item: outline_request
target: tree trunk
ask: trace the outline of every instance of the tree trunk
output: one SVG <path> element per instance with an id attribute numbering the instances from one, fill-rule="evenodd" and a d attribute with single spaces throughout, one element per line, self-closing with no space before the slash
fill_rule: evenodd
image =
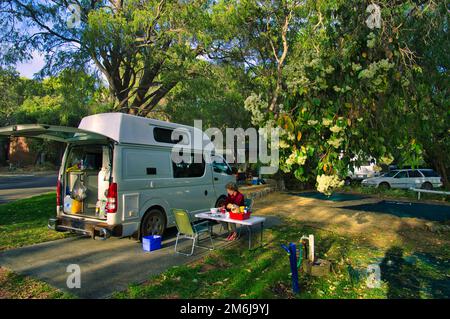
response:
<path id="1" fill-rule="evenodd" d="M 450 185 L 449 186 L 448 174 L 448 170 L 444 163 L 444 162 L 440 156 L 435 162 L 435 168 L 441 177 L 444 185 L 444 188 L 448 188 Z"/>
<path id="2" fill-rule="evenodd" d="M 6 166 L 9 158 L 9 145 L 10 143 L 8 139 L 0 139 L 0 166 Z"/>

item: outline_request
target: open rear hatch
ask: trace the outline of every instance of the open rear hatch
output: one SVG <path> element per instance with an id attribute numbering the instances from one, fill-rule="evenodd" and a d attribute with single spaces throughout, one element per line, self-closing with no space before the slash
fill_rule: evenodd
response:
<path id="1" fill-rule="evenodd" d="M 99 142 L 102 141 L 106 142 L 110 139 L 103 135 L 93 132 L 77 128 L 42 124 L 24 124 L 20 125 L 15 125 L 4 127 L 0 127 L 0 136 L 24 137 L 31 137 L 47 139 L 62 142 L 68 143 L 80 141 L 95 141 Z"/>
<path id="2" fill-rule="evenodd" d="M 0 137 L 23 137 L 40 138 L 67 143 L 68 147 L 61 166 L 57 188 L 58 206 L 62 207 L 65 214 L 85 216 L 91 218 L 106 219 L 105 208 L 109 186 L 111 181 L 112 161 L 112 147 L 111 139 L 101 134 L 77 128 L 40 124 L 25 124 L 0 127 Z"/>

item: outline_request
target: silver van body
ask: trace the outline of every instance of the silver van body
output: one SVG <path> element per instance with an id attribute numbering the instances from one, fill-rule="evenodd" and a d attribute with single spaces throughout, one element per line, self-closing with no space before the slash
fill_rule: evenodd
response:
<path id="1" fill-rule="evenodd" d="M 119 113 L 102 113 L 83 118 L 78 128 L 62 127 L 47 125 L 17 125 L 0 128 L 0 136 L 19 136 L 45 138 L 67 143 L 58 176 L 56 218 L 49 220 L 49 227 L 59 231 L 71 231 L 106 238 L 110 236 L 122 237 L 133 236 L 137 238 L 150 234 L 162 234 L 166 228 L 174 226 L 175 222 L 172 212 L 172 208 L 184 208 L 193 215 L 197 212 L 218 206 L 226 196 L 225 184 L 235 180 L 230 167 L 222 157 L 215 155 L 209 139 L 202 131 L 192 127 Z M 69 198 L 77 178 L 87 189 L 87 196 L 80 212 L 74 213 L 66 209 L 67 201 L 73 201 Z M 173 146 L 182 144 L 183 152 L 190 152 L 191 159 L 195 158 L 201 161 L 174 163 L 171 157 Z M 106 211 L 99 212 L 99 202 L 106 203 Z M 175 129 L 179 138 L 174 140 L 172 133 Z M 81 170 L 79 162 L 81 157 Z"/>

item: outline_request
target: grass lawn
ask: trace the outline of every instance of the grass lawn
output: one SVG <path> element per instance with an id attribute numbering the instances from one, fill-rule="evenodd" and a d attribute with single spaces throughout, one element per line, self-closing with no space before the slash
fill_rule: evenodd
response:
<path id="1" fill-rule="evenodd" d="M 439 257 L 434 256 L 418 255 L 404 247 L 394 245 L 387 250 L 366 245 L 355 238 L 338 235 L 332 232 L 305 226 L 294 220 L 285 220 L 284 224 L 268 230 L 265 234 L 266 247 L 251 251 L 247 251 L 245 239 L 236 246 L 215 252 L 192 264 L 172 268 L 160 275 L 151 278 L 143 284 L 133 284 L 125 291 L 114 294 L 114 298 L 322 298 L 429 298 L 450 297 L 450 268 L 448 264 L 448 251 Z M 317 257 L 332 261 L 332 271 L 327 277 L 312 277 L 300 272 L 300 294 L 294 295 L 291 290 L 291 281 L 288 254 L 280 247 L 281 243 L 297 242 L 303 234 L 315 234 Z M 381 285 L 377 288 L 368 288 L 366 282 L 366 272 L 367 266 L 375 263 L 380 266 L 382 277 Z"/>
<path id="2" fill-rule="evenodd" d="M 74 298 L 72 295 L 62 292 L 43 282 L 26 276 L 19 275 L 4 268 L 0 268 L 0 299 L 69 299 Z"/>
<path id="3" fill-rule="evenodd" d="M 48 219 L 55 216 L 55 193 L 49 193 L 0 205 L 0 251 L 62 238 L 68 236 L 63 233 L 52 231 L 47 228 L 47 223 Z M 17 274 L 7 269 L 0 267 L 0 299 L 5 298 L 38 298 L 42 299 L 71 298 L 70 295 L 62 292 L 41 281 Z"/>
<path id="4" fill-rule="evenodd" d="M 56 197 L 55 193 L 49 193 L 0 205 L 0 250 L 9 249 L 62 238 L 68 236 L 64 233 L 60 233 L 47 229 L 48 218 L 55 217 Z"/>
<path id="5" fill-rule="evenodd" d="M 256 201 L 258 215 L 277 216 L 284 222 L 265 231 L 265 247 L 248 251 L 246 237 L 229 248 L 215 251 L 194 263 L 172 268 L 142 284 L 131 284 L 127 290 L 114 294 L 114 298 L 350 298 L 450 298 L 450 241 L 449 232 L 445 230 L 434 231 L 429 229 L 428 222 L 407 218 L 400 218 L 386 214 L 376 214 L 350 211 L 339 206 L 344 204 L 281 194 L 272 194 Z M 0 249 L 8 249 L 65 237 L 64 233 L 56 233 L 46 228 L 48 218 L 54 216 L 54 194 L 46 194 L 31 198 L 0 205 Z M 316 242 L 316 257 L 332 261 L 332 271 L 327 277 L 312 277 L 300 272 L 300 294 L 292 295 L 288 254 L 279 245 L 291 242 L 298 243 L 300 236 L 314 233 Z M 4 268 L 0 268 L 0 298 L 73 298 L 43 282 L 16 274 Z M 377 264 L 381 271 L 381 285 L 376 288 L 369 288 L 366 283 L 367 265 Z"/>

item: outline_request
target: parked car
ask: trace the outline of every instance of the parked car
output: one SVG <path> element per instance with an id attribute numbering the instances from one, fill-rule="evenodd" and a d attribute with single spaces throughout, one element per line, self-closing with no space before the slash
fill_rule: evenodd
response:
<path id="1" fill-rule="evenodd" d="M 380 176 L 381 174 L 377 169 L 376 161 L 375 159 L 371 159 L 359 166 L 358 165 L 354 165 L 353 170 L 353 172 L 350 170 L 348 175 L 345 180 L 345 185 L 350 185 L 352 181 L 361 181 L 368 178 L 373 177 Z M 354 162 L 358 159 L 356 155 L 355 158 L 351 160 Z"/>
<path id="2" fill-rule="evenodd" d="M 431 169 L 401 169 L 399 170 L 393 170 L 378 177 L 369 178 L 362 181 L 362 186 L 373 186 L 383 188 L 402 188 L 406 189 L 413 188 L 421 188 L 431 190 L 431 189 L 440 187 L 443 185 L 440 176 L 436 172 Z"/>
<path id="3" fill-rule="evenodd" d="M 206 134 L 193 127 L 119 113 L 103 113 L 83 118 L 78 128 L 36 124 L 16 125 L 0 128 L 0 136 L 19 136 L 43 138 L 67 143 L 59 172 L 56 190 L 57 195 L 56 218 L 49 220 L 49 227 L 59 231 L 69 231 L 107 238 L 111 236 L 121 237 L 132 236 L 138 238 L 153 234 L 162 234 L 166 228 L 176 225 L 171 208 L 183 208 L 192 213 L 218 206 L 226 197 L 225 184 L 236 179 L 231 169 L 225 160 L 211 151 L 212 161 L 205 161 L 203 152 L 193 140 L 194 134 L 202 139 L 203 144 L 210 142 Z M 178 164 L 172 161 L 171 156 L 172 148 L 181 141 L 186 144 L 186 148 L 191 150 L 187 156 L 192 158 L 196 155 L 200 156 L 200 161 L 182 162 Z M 182 138 L 172 140 L 172 132 L 180 127 L 183 131 Z"/>

